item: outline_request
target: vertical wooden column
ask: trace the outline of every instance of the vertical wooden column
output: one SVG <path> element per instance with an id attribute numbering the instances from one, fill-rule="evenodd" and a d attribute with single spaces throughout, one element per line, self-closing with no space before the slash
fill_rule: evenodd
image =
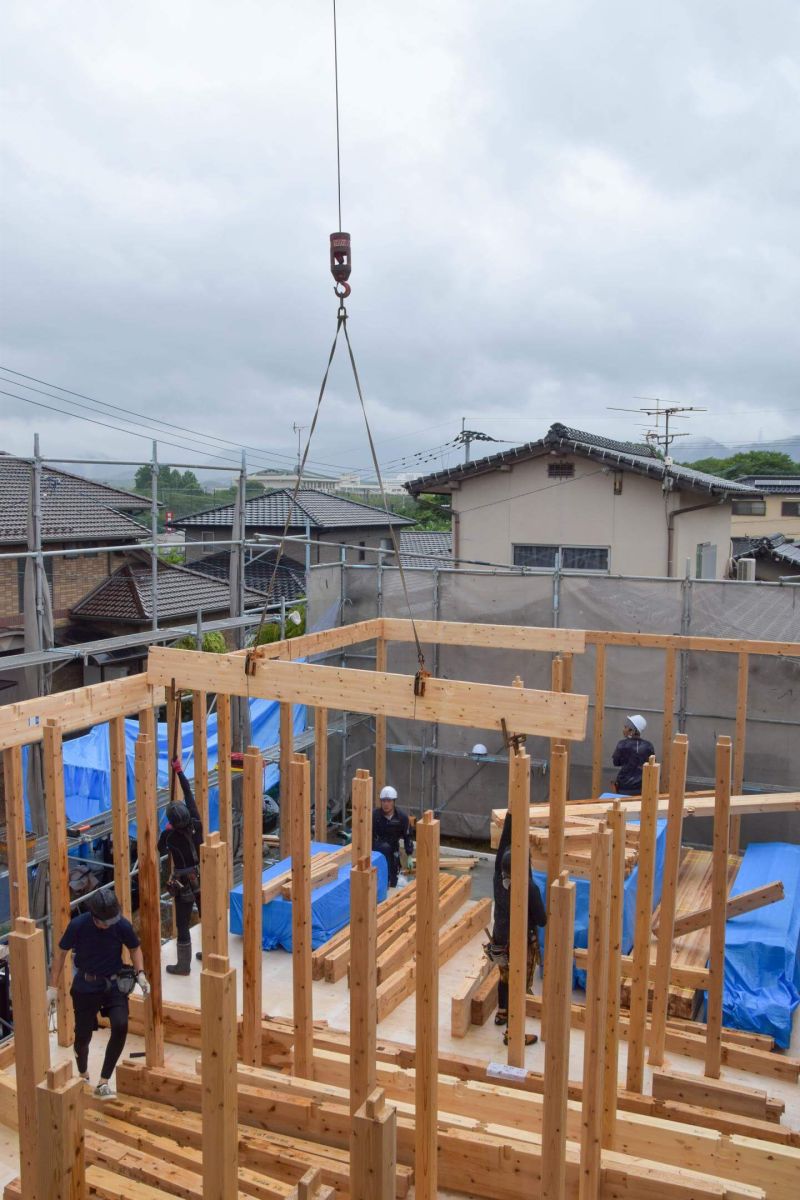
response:
<path id="1" fill-rule="evenodd" d="M 530 868 L 530 758 L 526 752 L 514 753 L 512 749 L 509 753 L 509 782 L 508 805 L 512 820 L 511 841 L 511 866 L 509 960 L 508 1047 L 508 1062 L 510 1066 L 523 1067 L 525 1056 L 526 981 L 528 942 L 528 895 Z"/>
<path id="2" fill-rule="evenodd" d="M 570 652 L 564 652 L 561 656 L 562 661 L 561 676 L 561 692 L 570 694 L 573 690 L 573 654 Z M 566 786 L 567 798 L 569 798 L 570 790 L 571 758 L 571 748 L 569 742 L 563 743 L 566 754 Z"/>
<path id="3" fill-rule="evenodd" d="M 19 917 L 26 917 L 30 915 L 23 784 L 22 779 L 22 755 L 20 745 L 3 750 L 3 759 L 6 817 L 6 831 L 8 850 L 8 867 L 10 910 L 12 921 Z"/>
<path id="4" fill-rule="evenodd" d="M 68 866 L 62 744 L 61 730 L 54 720 L 46 720 L 43 730 L 44 787 L 48 836 L 50 895 L 54 945 L 59 941 L 71 918 Z M 74 1013 L 69 993 L 71 974 L 71 953 L 68 953 L 58 990 L 57 1013 L 58 1045 L 70 1046 L 74 1039 Z"/>
<path id="5" fill-rule="evenodd" d="M 549 888 L 549 912 L 547 936 L 548 960 L 545 984 L 548 1019 L 548 1034 L 545 1049 L 544 1094 L 548 1098 L 543 1111 L 542 1136 L 542 1200 L 564 1200 L 566 1183 L 566 1152 L 570 1030 L 573 964 L 573 942 L 575 899 L 575 885 L 570 879 L 564 871 Z"/>
<path id="6" fill-rule="evenodd" d="M 586 1019 L 584 1039 L 583 1088 L 582 1102 L 579 1200 L 596 1200 L 600 1193 L 602 1135 L 603 1127 L 603 1100 L 606 1006 L 608 983 L 608 946 L 609 914 L 608 893 L 611 869 L 612 833 L 602 827 L 592 838 L 586 998 Z"/>
<path id="7" fill-rule="evenodd" d="M 373 783 L 368 771 L 360 768 L 352 781 L 352 860 L 354 864 L 361 859 L 370 857 L 372 848 Z"/>
<path id="8" fill-rule="evenodd" d="M 148 1067 L 164 1066 L 164 1043 L 161 956 L 160 877 L 158 847 L 157 799 L 155 777 L 155 757 L 153 743 L 147 735 L 139 735 L 135 749 L 136 810 L 138 836 L 140 937 L 146 974 L 150 983 L 150 994 L 144 998 L 146 1062 Z"/>
<path id="9" fill-rule="evenodd" d="M 313 1080 L 313 1008 L 312 985 L 312 930 L 310 852 L 311 829 L 310 814 L 311 786 L 309 760 L 304 754 L 295 754 L 290 767 L 292 875 L 291 879 L 294 1039 L 293 1074 Z"/>
<path id="10" fill-rule="evenodd" d="M 316 708 L 315 713 L 314 773 L 315 810 L 315 840 L 319 842 L 327 842 L 328 833 L 327 824 L 328 792 L 328 708 Z"/>
<path id="11" fill-rule="evenodd" d="M 688 749 L 688 740 L 685 734 L 677 734 L 674 740 L 670 764 L 666 846 L 660 907 L 657 955 L 654 978 L 649 1057 L 649 1065 L 662 1066 L 664 1061 L 669 993 L 669 985 L 680 860 Z"/>
<path id="12" fill-rule="evenodd" d="M 560 693 L 564 691 L 564 660 L 560 655 L 556 655 L 552 660 L 551 665 L 551 691 Z M 550 738 L 550 753 L 551 759 L 556 748 L 560 743 L 558 738 Z"/>
<path id="13" fill-rule="evenodd" d="M 643 769 L 636 907 L 631 989 L 626 1084 L 628 1090 L 641 1093 L 643 1089 L 645 1048 L 650 964 L 650 937 L 655 860 L 655 851 L 660 770 L 652 755 Z"/>
<path id="14" fill-rule="evenodd" d="M 203 691 L 192 691 L 193 735 L 194 782 L 194 795 L 202 821 L 204 834 L 209 830 L 209 794 L 207 738 L 207 693 Z"/>
<path id="15" fill-rule="evenodd" d="M 229 846 L 228 861 L 228 889 L 233 887 L 233 831 L 231 757 L 232 743 L 231 718 L 231 703 L 229 695 L 217 693 L 217 737 L 218 759 L 217 772 L 218 794 L 219 830 L 220 838 Z M 204 828 L 204 835 L 208 835 L 208 830 Z"/>
<path id="16" fill-rule="evenodd" d="M 47 1071 L 44 1081 L 36 1087 L 36 1099 L 39 1136 L 42 1145 L 38 1160 L 38 1189 L 35 1200 L 87 1200 L 88 1192 L 85 1174 L 85 1161 L 83 1107 L 83 1081 L 73 1074 L 72 1063 L 66 1062 Z"/>
<path id="17" fill-rule="evenodd" d="M 416 1016 L 415 1129 L 415 1194 L 419 1200 L 436 1200 L 438 1183 L 438 1085 L 439 973 L 438 950 L 439 921 L 438 886 L 440 838 L 440 822 L 427 810 L 417 826 Z"/>
<path id="18" fill-rule="evenodd" d="M 731 765 L 732 753 L 731 738 L 722 736 L 717 739 L 716 757 L 715 806 L 713 840 L 709 973 L 707 1000 L 707 1027 L 705 1065 L 705 1075 L 719 1079 L 721 1070 L 721 1040 L 724 970 L 725 928 L 727 916 L 727 873 L 730 831 Z"/>
<path id="19" fill-rule="evenodd" d="M 735 728 L 733 754 L 733 792 L 741 796 L 743 789 L 744 775 L 749 665 L 749 656 L 747 652 L 740 652 L 738 658 L 737 694 Z M 740 850 L 741 832 L 741 816 L 734 816 L 731 822 L 730 839 L 730 853 L 738 854 Z"/>
<path id="20" fill-rule="evenodd" d="M 562 743 L 558 743 L 552 752 L 550 762 L 549 795 L 549 827 L 547 873 L 547 885 L 544 899 L 545 905 L 549 906 L 552 893 L 552 884 L 560 875 L 563 863 L 565 818 L 566 810 L 568 770 L 568 760 L 566 748 Z M 543 1001 L 541 1016 L 541 1036 L 544 1041 L 547 1035 L 548 988 L 546 980 L 548 968 L 548 941 L 546 937 L 545 944 Z"/>
<path id="21" fill-rule="evenodd" d="M 592 771 L 591 794 L 593 798 L 597 798 L 602 790 L 603 754 L 604 719 L 605 711 L 606 647 L 602 642 L 595 645 L 595 675 L 592 755 Z"/>
<path id="22" fill-rule="evenodd" d="M 125 718 L 119 715 L 109 721 L 110 782 L 111 798 L 114 878 L 114 889 L 120 904 L 122 914 L 130 921 L 132 914 L 131 885 L 131 872 L 128 802 Z"/>
<path id="23" fill-rule="evenodd" d="M 375 714 L 375 762 L 374 767 L 375 793 L 378 797 L 381 791 L 386 784 L 386 716 L 381 714 Z M 387 669 L 387 641 L 382 637 L 377 637 L 376 642 L 376 659 L 375 670 L 384 673 Z"/>
<path id="24" fill-rule="evenodd" d="M 377 869 L 371 866 L 369 856 L 354 860 L 350 875 L 351 947 L 350 986 L 350 1080 L 351 1114 L 359 1110 L 376 1087 L 376 1015 L 375 992 L 377 982 L 376 967 L 376 943 Z"/>
<path id="25" fill-rule="evenodd" d="M 201 922 L 203 958 L 213 955 L 228 958 L 228 905 L 229 893 L 228 884 L 230 864 L 230 843 L 221 841 L 219 832 L 207 833 L 200 850 L 202 889 L 202 915 Z"/>
<path id="26" fill-rule="evenodd" d="M 207 954 L 204 950 L 203 967 L 201 973 L 201 1040 L 202 1122 L 203 1144 L 202 1164 L 204 1200 L 227 1200 L 238 1195 L 238 1124 L 236 975 L 225 955 Z"/>
<path id="27" fill-rule="evenodd" d="M 396 1200 L 396 1109 L 386 1104 L 384 1091 L 376 1088 L 367 1098 L 364 1104 L 353 1116 L 353 1145 L 356 1153 L 351 1153 L 351 1180 L 350 1195 L 355 1200 L 362 1197 L 366 1200 Z"/>
<path id="28" fill-rule="evenodd" d="M 661 765 L 662 773 L 665 777 L 669 777 L 671 765 L 671 747 L 673 735 L 674 709 L 676 677 L 676 650 L 672 647 L 668 647 L 665 652 L 663 705 L 662 744 L 662 754 Z"/>
<path id="29" fill-rule="evenodd" d="M 262 893 L 263 858 L 262 829 L 263 782 L 263 764 L 260 749 L 251 745 L 244 754 L 243 809 L 243 1008 L 242 1061 L 249 1065 L 261 1066 L 262 1016 L 262 932 L 263 916 Z M 281 778 L 288 781 L 288 775 Z"/>
<path id="30" fill-rule="evenodd" d="M 12 932 L 7 936 L 11 965 L 11 984 L 14 1021 L 17 1106 L 20 1150 L 20 1171 L 22 1196 L 37 1200 L 37 1158 L 40 1149 L 36 1087 L 44 1078 L 49 1067 L 49 1048 L 44 935 L 29 918 L 16 917 Z"/>
<path id="31" fill-rule="evenodd" d="M 620 996 L 625 867 L 625 815 L 619 800 L 615 800 L 607 812 L 606 823 L 612 839 L 609 916 L 608 953 L 608 978 L 607 985 L 603 1079 L 603 1119 L 602 1146 L 612 1146 L 615 1129 L 617 1106 Z"/>
<path id="32" fill-rule="evenodd" d="M 280 756 L 279 760 L 280 780 L 279 848 L 281 859 L 290 855 L 291 830 L 291 765 L 293 753 L 293 704 L 281 702 L 279 706 L 279 726 Z"/>
<path id="33" fill-rule="evenodd" d="M 139 711 L 138 717 L 139 721 L 139 737 L 144 736 L 149 737 L 155 754 L 156 746 L 156 732 L 155 710 L 150 706 Z"/>

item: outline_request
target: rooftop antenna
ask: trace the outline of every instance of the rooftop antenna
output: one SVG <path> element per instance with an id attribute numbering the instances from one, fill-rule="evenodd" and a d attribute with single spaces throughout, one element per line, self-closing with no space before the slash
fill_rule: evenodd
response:
<path id="1" fill-rule="evenodd" d="M 672 464 L 670 449 L 672 442 L 679 436 L 689 436 L 687 432 L 670 431 L 670 423 L 674 420 L 689 419 L 684 414 L 707 411 L 707 409 L 697 406 L 677 405 L 667 405 L 660 397 L 636 396 L 634 398 L 656 405 L 653 407 L 644 407 L 636 409 L 628 408 L 610 407 L 609 411 L 616 411 L 636 413 L 655 420 L 655 429 L 648 429 L 646 435 L 647 442 L 662 451 L 667 466 Z M 664 432 L 660 431 L 662 417 L 664 422 Z"/>
<path id="2" fill-rule="evenodd" d="M 302 440 L 301 442 L 302 433 L 309 427 L 300 425 L 293 421 L 292 428 L 293 432 L 297 434 L 298 440 L 298 449 L 296 469 L 296 474 L 299 476 L 301 469 L 302 447 Z"/>

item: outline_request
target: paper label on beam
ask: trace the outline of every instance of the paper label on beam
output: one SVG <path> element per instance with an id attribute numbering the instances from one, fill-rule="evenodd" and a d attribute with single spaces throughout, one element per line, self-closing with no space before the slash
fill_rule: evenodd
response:
<path id="1" fill-rule="evenodd" d="M 487 1078 L 504 1079 L 516 1081 L 523 1081 L 527 1078 L 528 1072 L 526 1068 L 515 1067 L 502 1063 L 488 1063 L 486 1072 Z"/>

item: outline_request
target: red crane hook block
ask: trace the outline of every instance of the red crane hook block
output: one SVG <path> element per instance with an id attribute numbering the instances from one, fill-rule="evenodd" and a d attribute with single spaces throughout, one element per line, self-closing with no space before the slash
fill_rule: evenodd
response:
<path id="1" fill-rule="evenodd" d="M 351 290 L 348 281 L 351 271 L 351 245 L 349 233 L 339 231 L 330 234 L 330 269 L 336 284 L 334 291 L 341 298 L 345 298 L 349 295 Z"/>

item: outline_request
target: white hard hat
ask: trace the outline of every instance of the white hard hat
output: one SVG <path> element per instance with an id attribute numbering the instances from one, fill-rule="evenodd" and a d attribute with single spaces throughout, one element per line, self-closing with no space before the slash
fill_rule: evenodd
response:
<path id="1" fill-rule="evenodd" d="M 398 794 L 395 788 L 387 784 L 380 792 L 380 801 L 388 799 L 396 802 Z"/>
<path id="2" fill-rule="evenodd" d="M 627 723 L 638 731 L 639 734 L 643 734 L 647 727 L 647 721 L 642 715 L 637 714 L 627 716 Z"/>
<path id="3" fill-rule="evenodd" d="M 473 755 L 480 756 L 488 754 L 486 746 L 481 743 L 477 743 L 472 747 L 471 754 Z"/>

